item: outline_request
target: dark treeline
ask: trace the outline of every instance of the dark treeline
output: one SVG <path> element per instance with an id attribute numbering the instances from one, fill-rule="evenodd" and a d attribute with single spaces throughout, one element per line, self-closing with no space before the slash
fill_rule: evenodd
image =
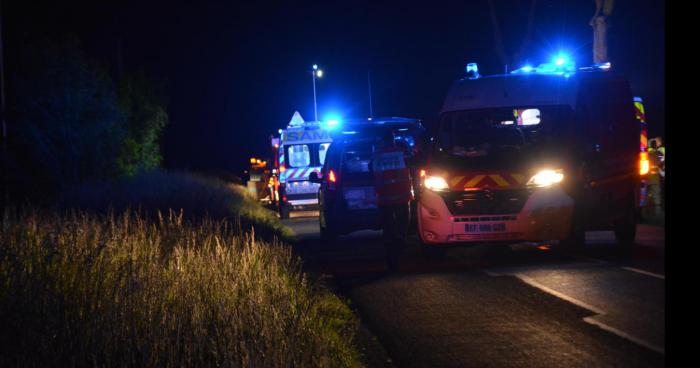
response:
<path id="1" fill-rule="evenodd" d="M 5 64 L 8 134 L 8 152 L 4 165 L 6 169 L 5 181 L 9 185 L 10 199 L 15 203 L 29 200 L 35 203 L 45 203 L 67 188 L 86 181 L 107 180 L 132 175 L 158 167 L 162 159 L 159 139 L 168 120 L 167 105 L 162 86 L 141 72 L 122 72 L 102 61 L 93 59 L 83 51 L 80 40 L 76 36 L 70 34 L 55 36 L 46 35 L 25 37 Z"/>

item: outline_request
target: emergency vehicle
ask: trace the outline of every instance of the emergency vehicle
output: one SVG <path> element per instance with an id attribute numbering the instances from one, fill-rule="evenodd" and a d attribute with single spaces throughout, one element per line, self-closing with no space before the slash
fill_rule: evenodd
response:
<path id="1" fill-rule="evenodd" d="M 315 121 L 305 122 L 299 112 L 295 112 L 286 129 L 281 129 L 276 161 L 276 171 L 278 171 L 278 208 L 281 218 L 288 218 L 290 211 L 318 207 L 318 194 L 319 184 L 310 182 L 309 175 L 313 172 L 319 172 L 324 163 L 327 151 L 332 141 L 328 128 L 320 122 Z"/>
<path id="2" fill-rule="evenodd" d="M 644 155 L 640 151 L 640 125 L 636 119 L 632 93 L 628 81 L 613 71 L 608 63 L 579 68 L 561 57 L 554 62 L 536 67 L 525 67 L 504 75 L 480 76 L 476 64 L 469 64 L 466 77 L 455 82 L 448 93 L 442 109 L 437 136 L 422 175 L 422 187 L 417 210 L 420 240 L 428 248 L 446 244 L 478 242 L 506 243 L 559 241 L 562 246 L 583 246 L 586 230 L 614 230 L 619 245 L 630 246 L 634 243 L 640 192 L 640 177 Z"/>

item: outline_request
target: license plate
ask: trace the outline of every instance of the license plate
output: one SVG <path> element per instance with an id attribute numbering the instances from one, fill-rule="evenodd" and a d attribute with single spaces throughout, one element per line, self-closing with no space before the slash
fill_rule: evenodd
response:
<path id="1" fill-rule="evenodd" d="M 349 209 L 361 209 L 376 208 L 376 198 L 373 187 L 360 187 L 362 188 L 350 189 L 345 190 L 344 196 L 347 203 Z"/>
<path id="2" fill-rule="evenodd" d="M 465 233 L 482 233 L 501 232 L 505 232 L 506 228 L 505 223 L 494 223 L 490 224 L 465 224 Z"/>

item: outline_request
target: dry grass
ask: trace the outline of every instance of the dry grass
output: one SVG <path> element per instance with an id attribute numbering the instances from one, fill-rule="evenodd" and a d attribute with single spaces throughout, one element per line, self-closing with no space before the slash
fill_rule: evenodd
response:
<path id="1" fill-rule="evenodd" d="M 159 211 L 164 213 L 171 209 L 182 210 L 189 220 L 198 220 L 206 217 L 218 219 L 226 219 L 238 223 L 246 230 L 254 226 L 259 236 L 271 241 L 275 235 L 283 240 L 291 240 L 292 231 L 281 224 L 275 212 L 264 208 L 260 204 L 243 186 L 226 182 L 217 178 L 204 176 L 188 172 L 178 172 L 153 171 L 115 181 L 97 182 L 84 184 L 70 189 L 64 193 L 58 205 L 63 208 L 79 208 L 101 213 L 105 212 L 110 208 L 120 212 L 133 208 L 146 215 L 152 215 Z"/>
<path id="2" fill-rule="evenodd" d="M 222 366 L 226 367 L 355 366 L 360 363 L 352 342 L 358 323 L 346 305 L 330 292 L 309 282 L 287 246 L 257 241 L 251 234 L 242 234 L 226 221 L 203 220 L 193 224 L 174 212 L 152 219 L 129 213 L 100 216 L 77 211 L 64 215 L 54 213 L 40 214 L 26 210 L 4 215 L 0 236 L 0 366 Z"/>

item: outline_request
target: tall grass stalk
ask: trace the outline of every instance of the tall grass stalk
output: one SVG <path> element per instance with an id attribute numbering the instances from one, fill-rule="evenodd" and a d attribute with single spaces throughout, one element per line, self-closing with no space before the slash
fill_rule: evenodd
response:
<path id="1" fill-rule="evenodd" d="M 0 234 L 0 366 L 167 366 L 280 367 L 320 366 L 337 367 L 358 365 L 358 354 L 351 343 L 358 323 L 346 305 L 323 287 L 310 283 L 287 245 L 259 241 L 251 232 L 243 234 L 227 221 L 203 220 L 195 224 L 183 219 L 182 213 L 170 212 L 152 219 L 130 212 L 96 215 L 80 211 L 40 214 L 27 209 L 4 214 Z"/>

